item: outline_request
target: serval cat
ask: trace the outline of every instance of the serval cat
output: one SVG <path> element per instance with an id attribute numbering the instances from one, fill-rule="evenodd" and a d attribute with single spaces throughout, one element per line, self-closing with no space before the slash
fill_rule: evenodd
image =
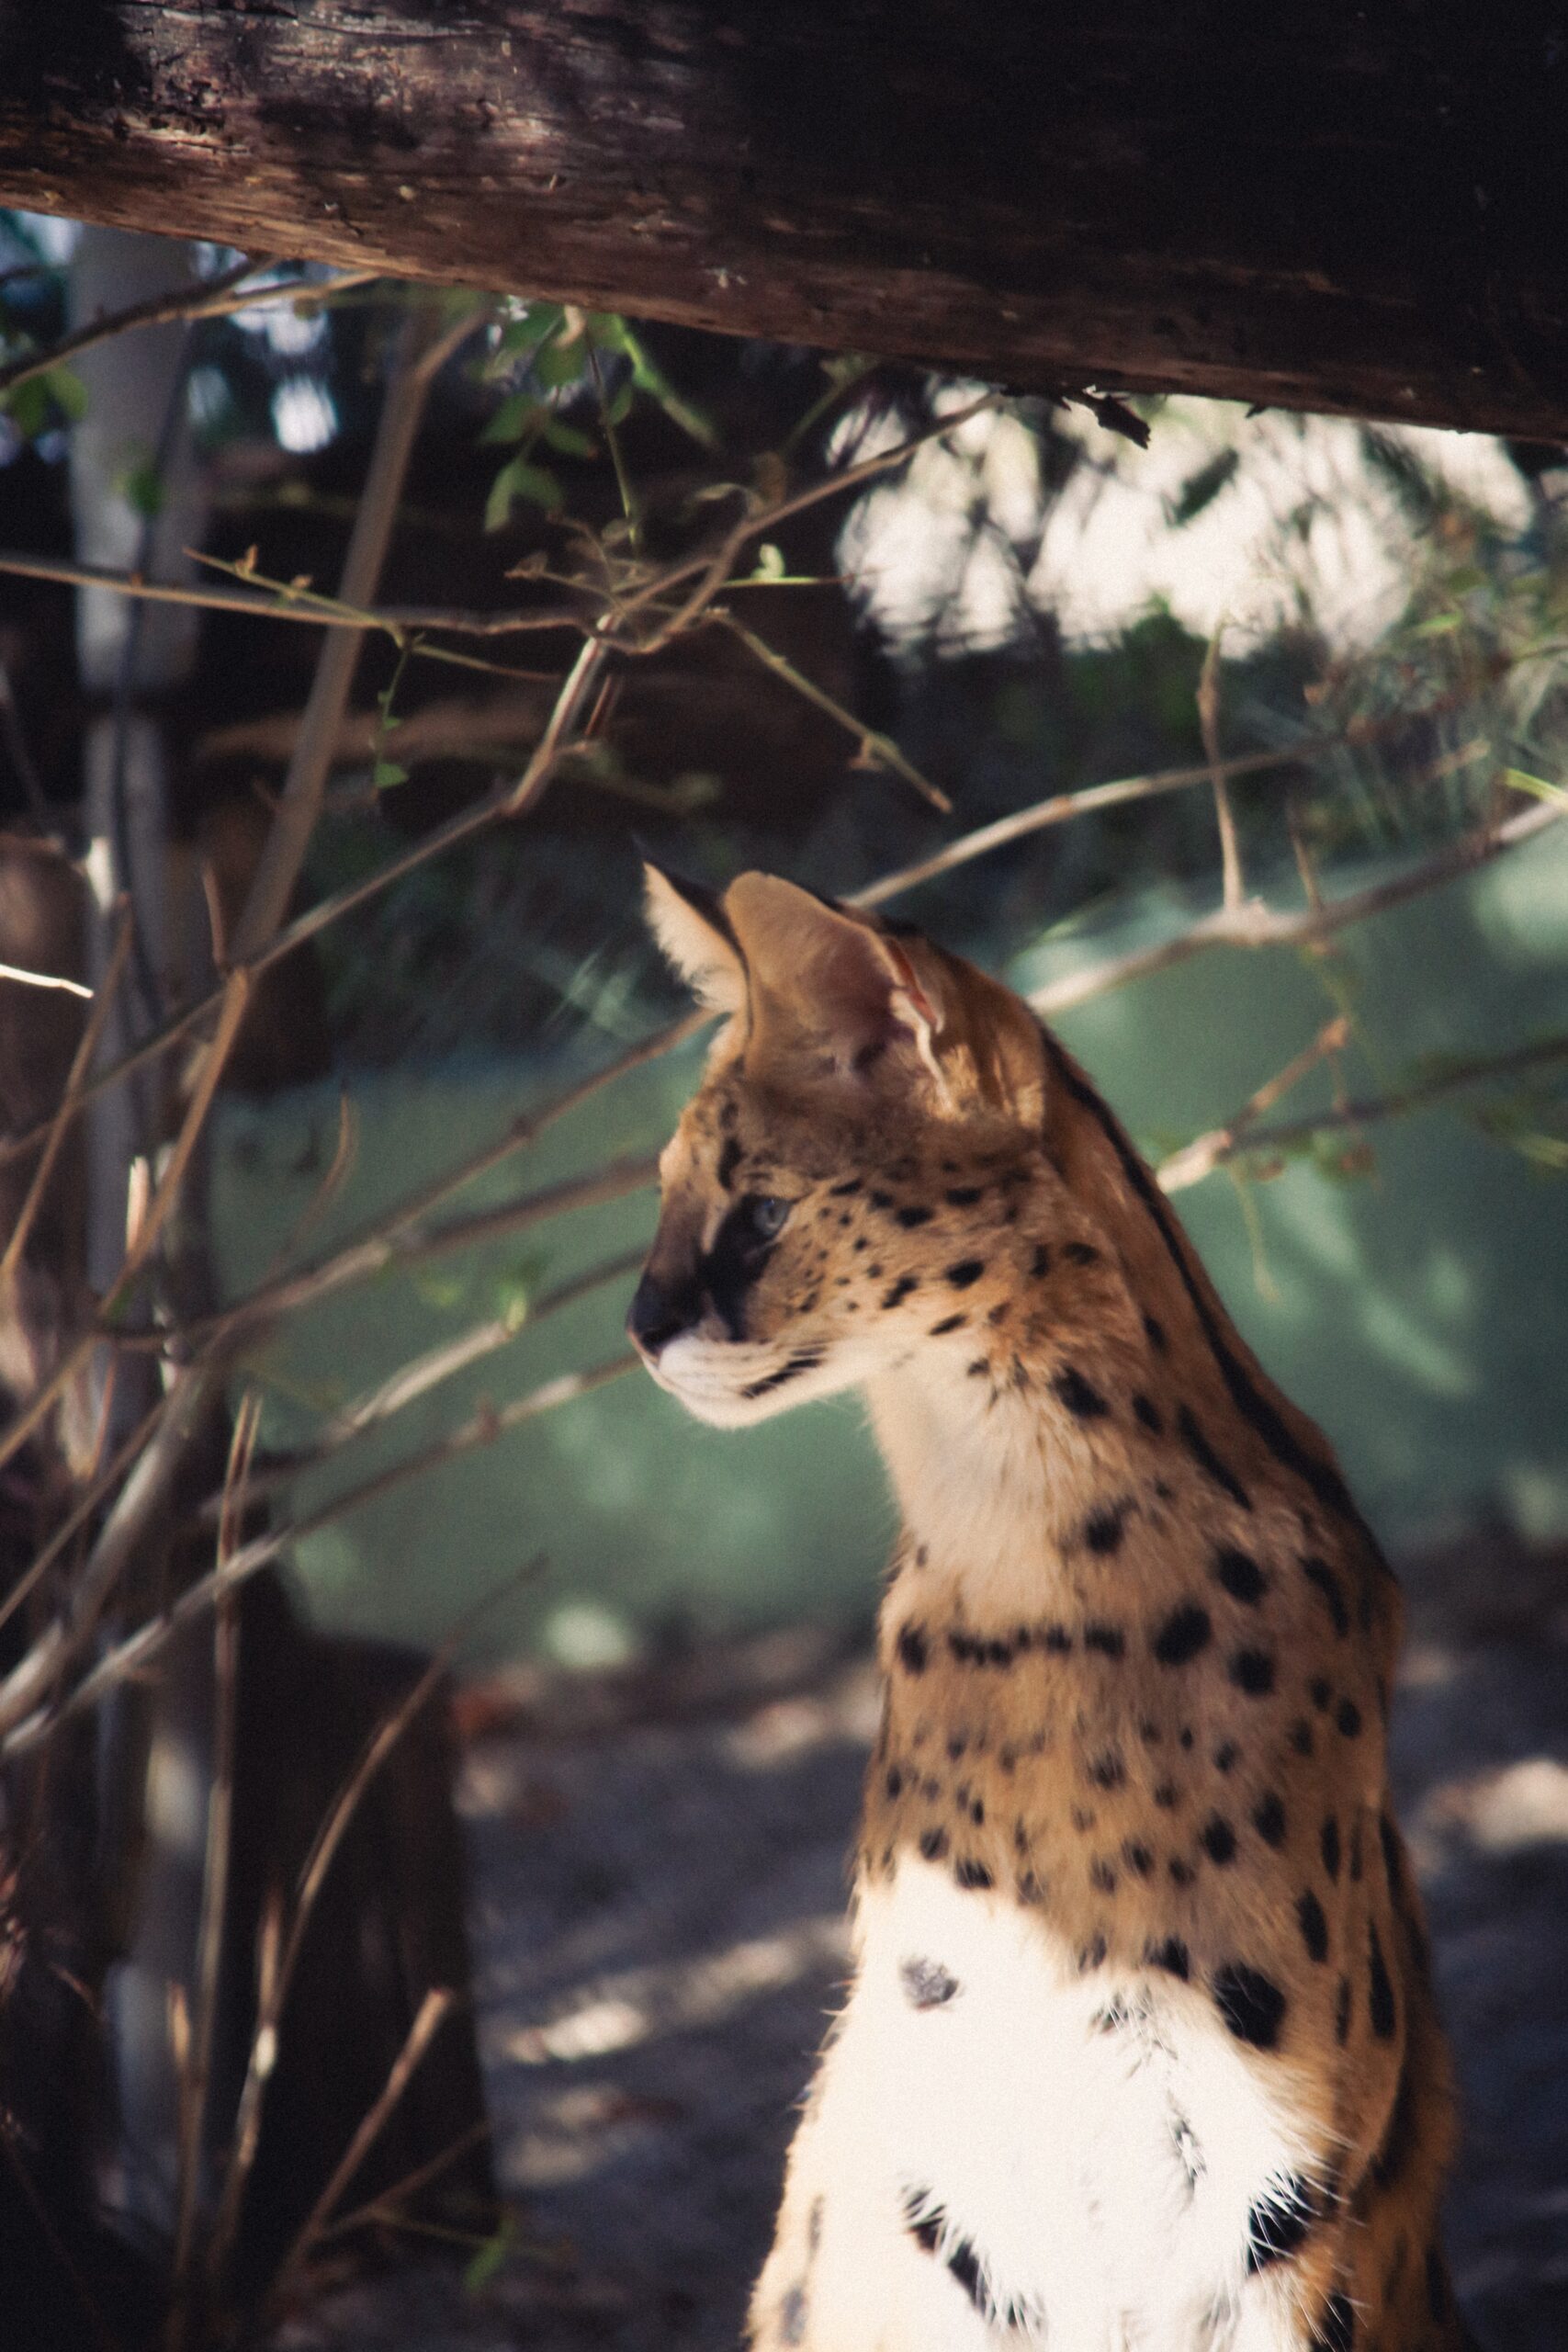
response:
<path id="1" fill-rule="evenodd" d="M 628 1322 L 652 1376 L 699 1419 L 730 1428 L 852 1386 L 863 1388 L 904 1519 L 879 1630 L 886 1697 L 858 1838 L 853 1977 L 795 2136 L 775 2241 L 751 2305 L 753 2346 L 843 2352 L 1451 2352 L 1467 2342 L 1438 2243 L 1438 2199 L 1453 2140 L 1450 2077 L 1417 1896 L 1390 1807 L 1384 1735 L 1401 1619 L 1398 1590 L 1320 1432 L 1272 1384 L 1237 1334 L 1147 1168 L 1080 1069 L 1013 993 L 919 936 L 750 873 L 717 899 L 649 870 L 650 919 L 669 959 L 727 1023 L 662 1162 L 662 1215 Z"/>

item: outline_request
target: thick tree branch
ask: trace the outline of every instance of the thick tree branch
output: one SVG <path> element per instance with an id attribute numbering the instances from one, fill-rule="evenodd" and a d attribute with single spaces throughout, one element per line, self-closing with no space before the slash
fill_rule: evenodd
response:
<path id="1" fill-rule="evenodd" d="M 716 329 L 904 358 L 1021 386 L 1156 388 L 1561 438 L 1568 428 L 1568 254 L 1560 232 L 1560 11 L 1546 0 L 1500 9 L 1363 10 L 1315 0 L 1295 9 L 1181 11 L 1151 0 L 1044 15 L 1028 0 L 998 0 L 983 24 L 935 0 L 759 9 L 739 0 L 606 0 L 591 9 L 507 0 L 454 9 L 447 0 L 287 0 L 264 9 L 177 0 L 57 0 L 0 19 L 0 201 L 395 273 L 531 292 Z"/>

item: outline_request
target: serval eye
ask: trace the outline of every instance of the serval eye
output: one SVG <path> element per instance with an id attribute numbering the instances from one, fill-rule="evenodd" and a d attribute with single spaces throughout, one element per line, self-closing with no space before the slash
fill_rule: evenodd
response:
<path id="1" fill-rule="evenodd" d="M 750 1196 L 745 1204 L 747 1219 L 752 1230 L 760 1238 L 771 1239 L 780 1232 L 788 1216 L 790 1204 L 779 1196 Z"/>

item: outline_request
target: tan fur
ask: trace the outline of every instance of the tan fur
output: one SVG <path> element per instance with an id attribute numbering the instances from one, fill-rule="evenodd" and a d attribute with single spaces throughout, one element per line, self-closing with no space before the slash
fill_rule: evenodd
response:
<path id="1" fill-rule="evenodd" d="M 761 876 L 741 876 L 709 922 L 684 903 L 660 924 L 672 958 L 733 1014 L 663 1162 L 665 1203 L 648 1276 L 661 1295 L 697 1284 L 746 1200 L 784 1199 L 789 1219 L 726 1323 L 710 1306 L 655 1374 L 710 1419 L 751 1419 L 850 1383 L 863 1386 L 906 1521 L 880 1625 L 887 1699 L 858 1843 L 862 1888 L 886 1883 L 911 1852 L 949 1869 L 977 1902 L 1020 1905 L 1092 1969 L 1176 1969 L 1211 1996 L 1256 2067 L 1308 2122 L 1318 2213 L 1288 2264 L 1303 2351 L 1356 2352 L 1443 2352 L 1464 2342 L 1437 2245 L 1437 2204 L 1453 2139 L 1447 2060 L 1432 2002 L 1420 1908 L 1390 1813 L 1384 1729 L 1401 1621 L 1396 1586 L 1344 1491 L 1324 1437 L 1273 1385 L 1236 1334 L 1182 1234 L 1083 1075 L 1015 997 L 959 959 Z M 1265 2014 L 1233 2022 L 1237 1965 L 1268 1988 Z"/>

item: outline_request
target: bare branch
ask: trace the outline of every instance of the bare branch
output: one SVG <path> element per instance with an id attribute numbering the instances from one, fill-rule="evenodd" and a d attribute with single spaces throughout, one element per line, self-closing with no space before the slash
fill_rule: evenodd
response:
<path id="1" fill-rule="evenodd" d="M 4 1294 L 20 1259 L 69 1125 L 71 1101 L 92 1065 L 122 978 L 133 932 L 133 913 L 128 903 L 121 902 L 118 929 L 97 994 L 71 1065 L 62 1099 L 51 1124 L 39 1161 L 0 1260 L 0 1296 Z"/>
<path id="2" fill-rule="evenodd" d="M 1567 798 L 1537 804 L 1497 826 L 1454 842 L 1396 877 L 1320 905 L 1295 910 L 1275 910 L 1255 899 L 1235 909 L 1220 908 L 1162 944 L 1114 957 L 1069 975 L 1034 992 L 1028 1001 L 1041 1015 L 1053 1015 L 1219 945 L 1253 949 L 1311 944 L 1439 888 L 1520 845 L 1568 814 Z"/>
<path id="3" fill-rule="evenodd" d="M 1179 1165 L 1188 1154 L 1177 1154 L 1157 1171 L 1162 1187 L 1169 1193 L 1200 1182 L 1216 1166 L 1252 1153 L 1271 1154 L 1292 1151 L 1322 1136 L 1358 1130 L 1366 1125 L 1416 1113 L 1473 1087 L 1522 1076 L 1568 1060 L 1568 1032 L 1542 1038 L 1496 1056 L 1472 1057 L 1404 1088 L 1379 1096 L 1346 1101 L 1323 1113 L 1247 1130 L 1218 1151 L 1209 1165 L 1194 1166 L 1191 1171 Z"/>
<path id="4" fill-rule="evenodd" d="M 951 812 L 952 799 L 913 765 L 891 738 L 866 726 L 750 629 L 727 614 L 715 613 L 709 616 L 741 641 L 766 668 L 822 713 L 856 739 L 858 762 L 889 768 L 908 782 L 930 804 L 944 813 Z"/>
<path id="5" fill-rule="evenodd" d="M 288 300 L 319 301 L 351 288 L 386 278 L 386 271 L 368 269 L 344 272 L 320 284 L 290 281 L 237 291 L 247 278 L 278 266 L 272 257 L 261 256 L 244 260 L 185 289 L 173 290 L 91 321 L 46 350 L 23 356 L 0 368 L 0 397 L 30 379 L 45 374 L 123 334 L 145 327 L 232 314 L 267 301 Z"/>
<path id="6" fill-rule="evenodd" d="M 582 1372 L 561 1374 L 501 1408 L 487 1408 L 429 1445 L 395 1462 L 302 1519 L 254 1538 L 220 1567 L 214 1567 L 171 1600 L 164 1609 L 99 1658 L 85 1676 L 54 1704 L 19 1715 L 16 1702 L 23 1692 L 18 1668 L 0 1687 L 0 1758 L 29 1752 L 66 1722 L 97 1702 L 108 1689 L 143 1671 L 179 1630 L 288 1548 L 426 1472 L 473 1452 L 551 1410 L 590 1394 L 639 1367 L 629 1351 Z M 26 1689 L 37 1702 L 62 1662 L 63 1645 L 57 1642 L 47 1670 L 29 1677 Z"/>
<path id="7" fill-rule="evenodd" d="M 403 2046 L 377 2100 L 361 2121 L 342 2158 L 324 2186 L 279 2267 L 268 2294 L 268 2306 L 276 2312 L 286 2301 L 295 2278 L 337 2202 L 363 2164 L 440 2028 L 457 2002 L 456 1994 L 447 1987 L 428 1989 Z"/>
<path id="8" fill-rule="evenodd" d="M 1242 904 L 1245 892 L 1235 821 L 1228 788 L 1228 782 L 1219 749 L 1218 722 L 1218 664 L 1224 623 L 1223 616 L 1212 634 L 1201 671 L 1196 698 L 1200 727 L 1212 782 L 1222 855 L 1223 903 L 1232 910 Z"/>
<path id="9" fill-rule="evenodd" d="M 330 631 L 324 639 L 289 768 L 245 906 L 237 922 L 231 951 L 235 963 L 243 964 L 269 941 L 282 922 L 321 809 L 337 732 L 348 702 L 364 634 Z M 445 322 L 433 311 L 414 311 L 403 322 L 343 571 L 339 598 L 348 606 L 367 605 L 375 594 L 428 391 L 441 366 L 471 330 L 473 319 Z"/>
<path id="10" fill-rule="evenodd" d="M 1343 1014 L 1326 1022 L 1314 1039 L 1272 1078 L 1256 1091 L 1226 1125 L 1206 1133 L 1162 1160 L 1155 1172 L 1163 1188 L 1170 1193 L 1193 1184 L 1240 1150 L 1258 1119 L 1325 1058 L 1344 1049 L 1349 1035 L 1349 1022 Z"/>

